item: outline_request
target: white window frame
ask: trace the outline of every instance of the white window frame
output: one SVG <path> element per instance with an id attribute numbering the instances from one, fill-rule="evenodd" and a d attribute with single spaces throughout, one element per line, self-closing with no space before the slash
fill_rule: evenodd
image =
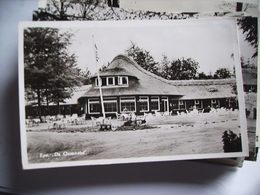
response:
<path id="1" fill-rule="evenodd" d="M 95 79 L 95 86 L 98 87 L 99 87 L 98 82 L 99 82 L 98 79 L 99 81 L 98 77 L 96 78 Z"/>
<path id="2" fill-rule="evenodd" d="M 132 112 L 136 112 L 136 98 L 131 96 L 129 97 L 120 97 L 120 105 L 119 103 L 120 107 L 119 105 L 120 109 L 119 108 L 120 112 L 123 112 L 121 103 L 124 102 L 134 102 L 135 108 L 135 110 L 133 111 L 129 111 Z M 133 98 L 129 100 L 129 99 L 124 100 L 124 98 Z"/>
<path id="3" fill-rule="evenodd" d="M 159 111 L 160 109 L 160 100 L 158 96 L 154 97 L 151 97 L 151 102 L 157 102 L 158 106 L 158 109 L 157 110 L 155 109 L 150 110 L 152 111 Z"/>
<path id="4" fill-rule="evenodd" d="M 108 84 L 107 80 L 108 82 L 107 77 L 100 77 L 101 83 L 102 88 L 103 87 L 107 87 L 108 85 Z M 106 85 L 104 85 L 102 84 L 103 79 L 106 81 Z"/>
<path id="5" fill-rule="evenodd" d="M 88 114 L 99 114 L 102 112 L 91 112 L 90 105 L 91 104 L 97 104 L 97 103 L 101 104 L 101 102 L 97 100 L 89 99 L 88 102 Z M 101 105 L 100 104 L 100 106 L 101 106 Z"/>
<path id="6" fill-rule="evenodd" d="M 187 109 L 186 102 L 185 100 L 177 100 L 179 101 L 179 105 L 178 106 L 180 110 L 183 109 Z M 184 108 L 181 108 L 181 106 L 184 106 Z"/>
<path id="7" fill-rule="evenodd" d="M 124 87 L 128 87 L 129 85 L 129 80 L 128 76 L 110 76 L 106 77 L 100 78 L 101 83 L 101 87 L 104 88 L 109 88 Z M 98 82 L 98 78 L 95 78 L 95 80 L 94 87 L 97 88 L 99 87 Z M 122 84 L 122 79 L 125 78 L 127 82 L 127 84 Z M 103 85 L 102 84 L 102 79 L 105 79 L 106 80 L 106 84 L 105 86 Z M 108 84 L 110 83 L 108 82 L 111 77 L 113 79 L 113 83 L 112 84 Z M 115 82 L 115 81 L 117 77 L 118 81 L 117 86 Z"/>
<path id="8" fill-rule="evenodd" d="M 116 103 L 116 109 L 117 109 L 117 111 L 114 112 L 107 112 L 105 111 L 105 113 L 108 113 L 108 114 L 111 113 L 114 114 L 114 113 L 118 113 L 118 105 L 117 105 L 117 100 L 105 100 L 103 101 L 104 105 L 105 103 Z M 105 106 L 104 106 L 105 107 Z M 105 108 L 104 109 L 105 109 Z"/>
<path id="9" fill-rule="evenodd" d="M 129 85 L 129 81 L 128 76 L 119 76 L 118 79 L 118 85 L 121 86 L 128 86 Z M 127 84 L 123 84 L 123 78 L 126 78 Z"/>
<path id="10" fill-rule="evenodd" d="M 166 101 L 167 103 L 167 111 L 164 112 L 169 112 L 169 98 L 167 97 L 162 97 L 161 100 L 163 103 L 163 105 Z"/>
<path id="11" fill-rule="evenodd" d="M 211 99 L 211 106 L 212 108 L 214 104 L 218 106 L 219 106 L 219 101 L 218 101 L 215 99 Z"/>
<path id="12" fill-rule="evenodd" d="M 107 86 L 115 86 L 115 77 L 106 77 L 107 81 Z M 109 79 L 112 78 L 113 83 L 111 84 L 109 84 Z"/>
<path id="13" fill-rule="evenodd" d="M 139 102 L 147 102 L 147 110 L 138 110 L 141 112 L 148 112 L 150 107 L 149 102 L 149 97 L 147 96 L 140 96 L 139 98 Z"/>
<path id="14" fill-rule="evenodd" d="M 196 105 L 200 105 L 200 101 L 198 100 L 194 100 L 194 104 Z"/>

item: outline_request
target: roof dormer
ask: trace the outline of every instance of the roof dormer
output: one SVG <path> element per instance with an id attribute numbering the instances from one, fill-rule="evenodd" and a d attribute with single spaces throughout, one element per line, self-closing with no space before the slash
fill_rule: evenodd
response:
<path id="1" fill-rule="evenodd" d="M 110 76 L 104 76 L 100 77 L 101 82 L 101 86 L 104 87 L 128 87 L 129 85 L 129 77 L 127 76 L 123 76 L 119 75 L 121 76 L 116 75 L 112 76 L 112 75 Z M 98 87 L 99 86 L 99 82 L 98 77 L 95 77 L 94 80 L 94 87 Z"/>

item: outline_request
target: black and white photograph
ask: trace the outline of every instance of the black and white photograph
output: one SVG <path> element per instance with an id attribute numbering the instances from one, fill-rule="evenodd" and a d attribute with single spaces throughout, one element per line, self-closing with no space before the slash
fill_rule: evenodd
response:
<path id="1" fill-rule="evenodd" d="M 213 16 L 222 15 L 227 15 L 232 16 L 237 15 L 257 16 L 258 10 L 258 4 L 257 0 L 247 1 L 249 2 L 222 0 L 209 1 L 207 0 L 181 0 L 183 1 L 175 0 L 141 0 L 137 1 L 121 0 L 39 0 L 38 8 L 34 13 L 34 20 L 108 20 L 153 19 L 185 19 L 190 17 L 208 15 L 213 13 Z"/>
<path id="2" fill-rule="evenodd" d="M 166 0 L 160 1 L 148 1 L 144 0 L 138 1 L 126 1 L 122 0 L 108 1 L 91 1 L 49 0 L 40 0 L 38 10 L 34 12 L 33 18 L 38 21 L 81 20 L 152 20 L 156 19 L 165 20 L 175 20 L 209 18 L 226 18 L 235 17 L 237 20 L 239 31 L 238 31 L 240 55 L 244 86 L 244 90 L 247 122 L 247 127 L 249 139 L 249 156 L 245 160 L 256 160 L 257 153 L 256 142 L 258 140 L 256 132 L 256 121 L 257 77 L 257 18 L 252 16 L 257 15 L 258 5 L 254 0 L 250 1 L 237 2 L 235 1 L 208 1 L 202 0 L 194 2 L 189 0 L 181 1 L 170 1 Z M 249 86 L 251 86 L 256 90 L 249 90 Z"/>
<path id="3" fill-rule="evenodd" d="M 195 20 L 161 21 L 157 20 L 150 21 L 56 22 L 33 22 L 21 23 L 19 30 L 19 81 L 21 136 L 23 168 L 28 169 L 66 166 L 121 163 L 174 160 L 216 158 L 242 157 L 248 155 L 247 133 L 240 58 L 237 31 L 237 23 L 235 19 L 197 19 Z"/>

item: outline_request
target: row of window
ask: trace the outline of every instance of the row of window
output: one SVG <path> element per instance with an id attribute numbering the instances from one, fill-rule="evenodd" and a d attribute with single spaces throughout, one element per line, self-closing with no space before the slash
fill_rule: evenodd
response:
<path id="1" fill-rule="evenodd" d="M 149 103 L 149 98 L 146 96 L 141 96 L 138 101 L 138 105 L 140 112 L 148 112 L 149 110 L 154 111 L 159 111 L 160 109 L 160 101 L 158 96 L 152 97 L 151 98 Z M 136 101 L 135 97 L 121 97 L 119 107 L 120 105 L 120 112 L 136 112 Z M 199 100 L 194 100 L 193 105 L 191 101 L 188 102 L 183 100 L 177 100 L 172 104 L 171 102 L 171 107 L 174 109 L 189 109 L 189 106 L 196 106 L 196 108 L 203 108 L 203 101 Z M 118 108 L 117 100 L 115 99 L 105 99 L 104 102 L 104 108 L 106 113 L 117 113 L 119 109 Z M 97 114 L 101 113 L 101 105 L 98 99 L 94 100 L 90 99 L 88 103 L 88 108 L 89 114 Z M 210 101 L 210 106 L 213 107 L 219 106 L 220 104 L 219 100 L 213 99 L 211 100 Z M 167 105 L 168 107 L 168 99 L 164 99 L 162 98 L 161 100 L 165 108 L 161 108 L 164 110 L 168 110 Z"/>
<path id="2" fill-rule="evenodd" d="M 196 106 L 196 108 L 204 108 L 202 107 L 206 105 L 203 105 L 203 101 L 201 100 L 194 100 L 193 102 L 191 101 L 180 100 L 176 100 L 176 102 L 173 106 L 173 109 L 187 109 L 192 108 L 188 106 Z M 210 102 L 207 103 L 208 106 L 215 107 L 220 105 L 220 104 L 219 100 L 213 99 L 211 99 Z"/>
<path id="3" fill-rule="evenodd" d="M 104 77 L 100 78 L 101 82 L 101 86 L 128 86 L 128 77 L 126 76 L 113 76 L 109 77 Z M 99 80 L 97 77 L 95 80 L 95 86 L 98 87 L 99 85 Z"/>
<path id="4" fill-rule="evenodd" d="M 149 102 L 149 98 L 146 96 L 141 96 L 139 99 L 138 103 L 140 112 L 145 112 L 149 111 L 149 107 L 152 111 L 158 111 L 160 108 L 159 97 L 152 97 L 151 100 L 150 104 Z M 121 97 L 120 100 L 120 112 L 136 112 L 136 101 L 135 97 Z M 104 100 L 104 108 L 106 113 L 114 113 L 118 112 L 117 104 L 117 100 Z M 101 105 L 99 101 L 90 99 L 88 105 L 89 114 L 96 114 L 101 112 Z"/>

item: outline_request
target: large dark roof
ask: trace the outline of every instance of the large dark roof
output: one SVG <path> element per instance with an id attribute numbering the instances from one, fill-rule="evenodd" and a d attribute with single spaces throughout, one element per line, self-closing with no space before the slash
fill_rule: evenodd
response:
<path id="1" fill-rule="evenodd" d="M 124 75 L 133 76 L 138 79 L 135 85 L 128 87 L 119 87 L 109 88 L 103 87 L 102 90 L 103 96 L 111 96 L 134 95 L 167 95 L 178 96 L 183 99 L 193 99 L 218 98 L 231 97 L 236 95 L 232 93 L 232 87 L 235 83 L 234 79 L 205 80 L 187 80 L 175 81 L 167 80 L 152 73 L 145 70 L 135 62 L 135 61 L 124 55 L 117 55 L 112 61 L 109 65 L 106 70 L 101 72 L 100 75 Z M 95 97 L 100 95 L 98 87 L 93 87 L 83 95 L 86 97 Z"/>

